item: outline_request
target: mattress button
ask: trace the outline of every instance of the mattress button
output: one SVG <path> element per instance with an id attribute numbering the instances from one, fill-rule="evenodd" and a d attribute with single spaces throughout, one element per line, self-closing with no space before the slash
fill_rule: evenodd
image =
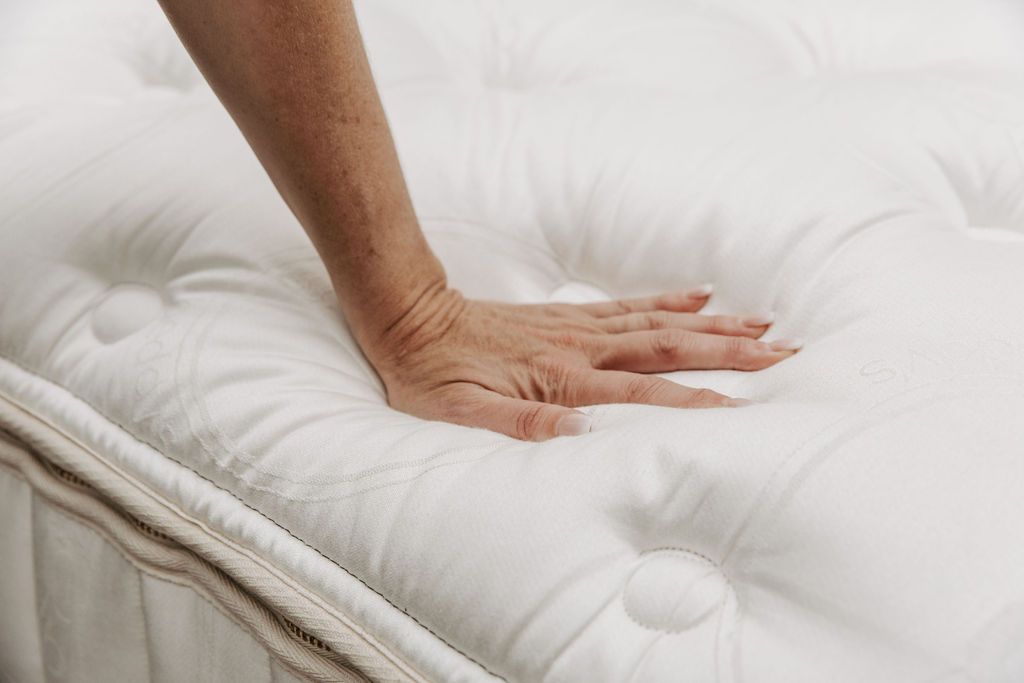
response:
<path id="1" fill-rule="evenodd" d="M 679 632 L 695 627 L 717 612 L 725 603 L 731 591 L 730 584 L 717 565 L 705 557 L 682 548 L 662 548 L 644 553 L 624 586 L 622 598 L 627 615 L 636 623 L 646 628 L 671 633 Z"/>
<path id="2" fill-rule="evenodd" d="M 133 283 L 122 283 L 112 287 L 106 292 L 95 306 L 92 315 L 92 327 L 95 337 L 101 342 L 108 344 L 113 343 L 143 328 L 161 315 L 164 309 L 164 300 L 154 288 L 146 285 Z"/>

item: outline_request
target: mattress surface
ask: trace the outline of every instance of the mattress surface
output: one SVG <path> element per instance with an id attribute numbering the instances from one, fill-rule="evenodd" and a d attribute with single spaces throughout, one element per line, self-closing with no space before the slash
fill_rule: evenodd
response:
<path id="1" fill-rule="evenodd" d="M 317 255 L 152 2 L 143 0 L 5 0 L 0 12 L 0 396 L 48 424 L 210 530 L 257 555 L 359 628 L 423 679 L 446 681 L 1024 681 L 1024 174 L 1024 5 L 1014 0 L 445 1 L 379 0 L 358 4 L 360 19 L 420 220 L 454 285 L 470 296 L 516 302 L 589 301 L 715 284 L 709 312 L 777 312 L 769 338 L 803 336 L 805 350 L 765 372 L 675 372 L 670 379 L 755 400 L 745 408 L 690 411 L 627 405 L 597 406 L 590 435 L 531 443 L 396 413 L 342 321 Z"/>

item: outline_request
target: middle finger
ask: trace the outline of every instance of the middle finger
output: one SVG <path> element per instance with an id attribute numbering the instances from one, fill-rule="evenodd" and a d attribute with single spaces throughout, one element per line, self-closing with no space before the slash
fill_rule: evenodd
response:
<path id="1" fill-rule="evenodd" d="M 668 329 L 679 329 L 712 334 L 757 338 L 764 334 L 775 318 L 772 314 L 743 316 L 705 315 L 693 313 L 678 313 L 662 311 L 633 313 L 598 319 L 597 325 L 608 333 L 619 333 Z"/>

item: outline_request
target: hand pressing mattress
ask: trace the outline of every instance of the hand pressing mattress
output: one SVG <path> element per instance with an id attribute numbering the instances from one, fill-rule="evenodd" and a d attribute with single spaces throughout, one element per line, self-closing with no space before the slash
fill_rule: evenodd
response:
<path id="1" fill-rule="evenodd" d="M 0 469 L 70 510 L 77 504 L 44 474 L 67 471 L 108 507 L 144 522 L 203 565 L 181 577 L 293 674 L 332 678 L 312 657 L 318 650 L 354 680 L 509 681 L 932 682 L 1024 680 L 1024 162 L 1024 5 L 1006 0 L 623 2 L 362 2 L 359 16 L 420 219 L 453 284 L 470 296 L 516 302 L 595 301 L 715 283 L 708 312 L 776 312 L 768 339 L 801 336 L 807 344 L 794 358 L 762 372 L 676 372 L 668 378 L 755 401 L 744 408 L 687 411 L 635 405 L 595 406 L 591 434 L 537 443 L 415 418 L 388 409 L 382 386 L 344 326 L 321 263 L 244 141 L 180 48 L 154 1 L 13 0 L 0 10 L 0 422 L 13 446 Z M 1 631 L 29 644 L 0 650 L 0 665 L 39 680 L 57 653 L 85 652 L 98 631 L 81 621 L 57 644 L 33 631 L 54 606 L 33 593 L 33 564 L 6 573 Z M 38 555 L 49 513 L 1 537 L 10 564 Z M 83 600 L 128 600 L 93 588 L 101 578 L 84 557 L 65 578 Z M 282 622 L 310 648 L 297 655 L 279 642 Z M 11 530 L 32 507 L 10 504 L 1 520 Z M 163 658 L 149 655 L 149 677 L 161 680 Z M 161 652 L 160 631 L 138 646 Z"/>

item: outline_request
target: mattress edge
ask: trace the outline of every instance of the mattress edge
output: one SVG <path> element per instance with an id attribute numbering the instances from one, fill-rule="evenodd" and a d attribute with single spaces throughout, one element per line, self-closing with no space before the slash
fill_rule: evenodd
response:
<path id="1" fill-rule="evenodd" d="M 270 634 L 274 631 L 267 622 L 258 630 L 247 624 L 259 641 L 275 654 L 290 654 L 281 661 L 293 664 L 305 662 L 298 671 L 315 680 L 356 680 L 426 682 L 425 676 L 324 601 L 263 558 L 182 511 L 170 501 L 115 466 L 39 416 L 32 413 L 0 391 L 0 432 L 12 446 L 0 449 L 0 463 L 18 472 L 49 500 L 80 518 L 85 517 L 133 563 L 140 562 L 102 521 L 77 509 L 73 493 L 55 493 L 60 478 L 95 492 L 95 498 L 80 490 L 77 495 L 93 499 L 93 516 L 104 517 L 94 506 L 106 507 L 109 514 L 132 520 L 140 527 L 170 540 L 195 559 L 197 573 L 209 582 L 228 581 L 256 604 L 245 608 L 228 596 L 230 586 L 218 586 L 220 594 L 213 596 L 219 608 L 238 622 L 241 611 L 248 611 L 251 622 L 260 606 L 273 618 L 277 618 L 301 640 L 316 647 L 316 641 L 326 646 L 333 655 L 320 662 L 297 655 L 296 643 L 287 644 Z M 12 454 L 17 448 L 30 455 L 19 458 Z M 211 594 L 209 584 L 202 591 Z M 25 457 L 37 460 L 34 466 Z"/>

